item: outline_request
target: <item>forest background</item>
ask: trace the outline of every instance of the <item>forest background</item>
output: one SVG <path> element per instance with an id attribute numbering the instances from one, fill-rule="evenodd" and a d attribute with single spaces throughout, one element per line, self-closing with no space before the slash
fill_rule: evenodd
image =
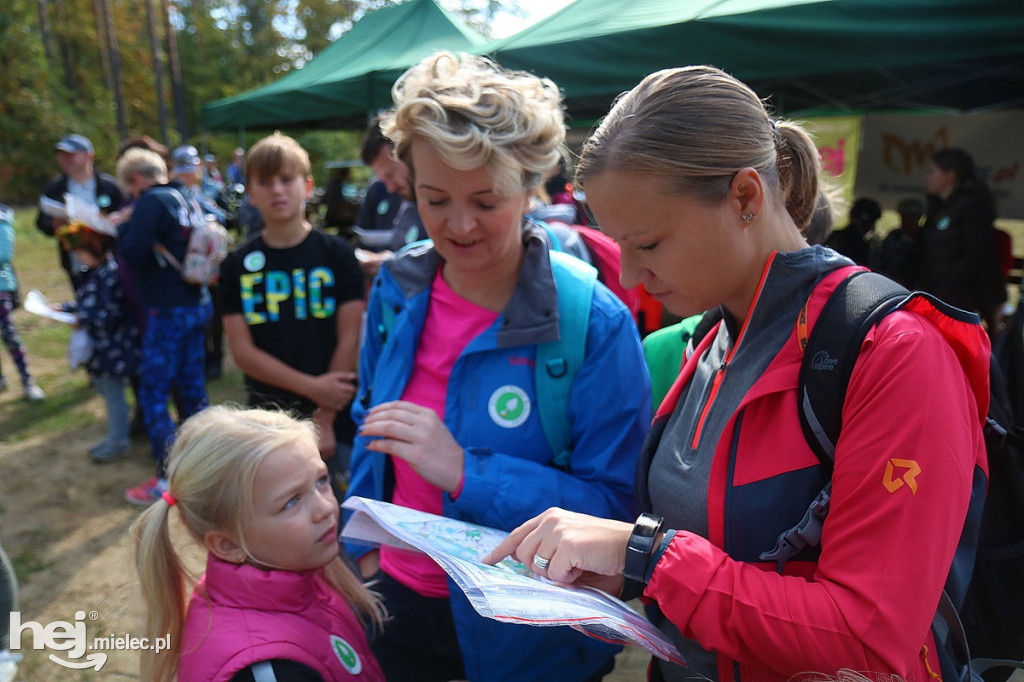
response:
<path id="1" fill-rule="evenodd" d="M 364 13 L 396 3 L 379 0 L 3 0 L 0 4 L 0 203 L 34 203 L 44 182 L 59 171 L 54 160 L 54 145 L 64 135 L 74 132 L 86 135 L 95 144 L 97 168 L 112 173 L 119 141 L 131 135 L 147 134 L 171 147 L 186 143 L 217 156 L 223 170 L 236 146 L 246 147 L 267 133 L 257 130 L 242 137 L 232 133 L 206 133 L 201 126 L 201 105 L 263 85 L 287 71 L 301 67 L 341 35 Z M 315 173 L 330 159 L 357 158 L 361 131 L 290 131 L 309 152 Z M 452 0 L 445 5 L 458 19 L 487 36 L 498 11 L 517 13 L 515 4 L 497 0 Z"/>

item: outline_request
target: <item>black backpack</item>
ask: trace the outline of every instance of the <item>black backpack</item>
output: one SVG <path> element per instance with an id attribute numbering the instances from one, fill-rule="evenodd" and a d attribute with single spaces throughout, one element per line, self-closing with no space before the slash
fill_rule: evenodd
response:
<path id="1" fill-rule="evenodd" d="M 994 353 L 990 371 L 990 408 L 984 431 L 989 464 L 989 478 L 976 549 L 970 539 L 957 552 L 933 625 L 944 680 L 962 682 L 973 680 L 1004 680 L 1009 676 L 995 674 L 999 668 L 1024 669 L 1024 582 L 1024 429 L 1016 427 L 1003 376 Z M 915 297 L 926 297 L 942 312 L 957 319 L 979 323 L 978 316 L 951 307 L 926 293 L 912 292 L 880 274 L 860 270 L 841 282 L 824 306 L 807 340 L 798 380 L 799 415 L 807 442 L 831 480 L 835 448 L 842 426 L 842 409 L 852 370 L 867 332 L 881 319 Z M 830 479 L 798 524 L 780 534 L 775 548 L 760 555 L 761 560 L 778 562 L 780 573 L 783 564 L 804 549 L 820 543 L 822 526 L 829 509 L 831 486 Z M 692 348 L 722 319 L 720 310 L 708 312 L 694 333 Z M 1024 312 L 1016 322 L 1018 331 L 1024 327 Z M 1019 334 L 1015 342 L 1024 344 L 1024 334 Z"/>

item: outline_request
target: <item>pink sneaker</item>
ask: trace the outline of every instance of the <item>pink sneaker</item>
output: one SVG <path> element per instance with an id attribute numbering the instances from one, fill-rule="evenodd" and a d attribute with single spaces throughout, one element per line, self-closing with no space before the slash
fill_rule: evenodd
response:
<path id="1" fill-rule="evenodd" d="M 155 476 L 139 486 L 128 488 L 125 492 L 125 499 L 130 503 L 142 506 L 147 506 L 153 503 L 160 498 L 165 489 Z"/>

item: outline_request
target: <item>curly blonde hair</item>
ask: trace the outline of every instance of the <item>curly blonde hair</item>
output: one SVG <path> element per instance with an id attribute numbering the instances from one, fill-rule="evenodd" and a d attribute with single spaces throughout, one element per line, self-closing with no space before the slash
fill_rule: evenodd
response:
<path id="1" fill-rule="evenodd" d="M 394 108 L 382 117 L 381 130 L 395 145 L 396 153 L 414 176 L 415 168 L 411 153 L 412 140 L 422 137 L 432 145 L 447 165 L 460 170 L 485 167 L 494 182 L 495 191 L 506 196 L 537 187 L 544 176 L 564 155 L 565 126 L 560 92 L 553 82 L 528 73 L 508 70 L 483 57 L 440 52 L 426 58 L 403 74 L 393 88 Z"/>

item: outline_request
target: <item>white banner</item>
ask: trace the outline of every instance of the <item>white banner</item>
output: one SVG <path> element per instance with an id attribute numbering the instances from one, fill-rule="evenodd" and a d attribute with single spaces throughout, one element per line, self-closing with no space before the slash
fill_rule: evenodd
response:
<path id="1" fill-rule="evenodd" d="M 925 176 L 932 153 L 945 148 L 962 148 L 973 156 L 980 175 L 996 197 L 998 217 L 1024 220 L 1024 110 L 1008 110 L 981 114 L 945 115 L 899 115 L 865 114 L 861 130 L 861 146 L 856 183 L 856 195 L 874 198 L 887 208 L 893 208 L 902 199 L 908 197 L 923 198 L 925 193 Z"/>

